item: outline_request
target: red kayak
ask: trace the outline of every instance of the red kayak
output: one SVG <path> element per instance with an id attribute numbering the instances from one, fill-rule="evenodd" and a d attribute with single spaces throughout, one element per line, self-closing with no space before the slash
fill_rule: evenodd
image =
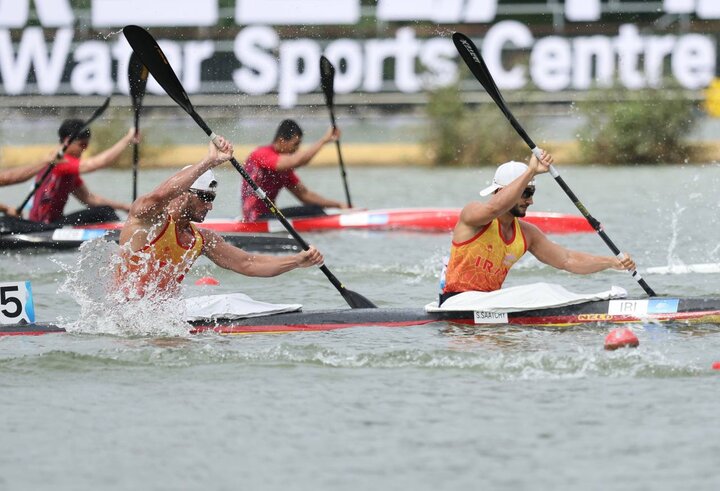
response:
<path id="1" fill-rule="evenodd" d="M 321 216 L 292 218 L 288 220 L 298 232 L 314 232 L 345 229 L 399 230 L 422 232 L 447 232 L 453 229 L 458 219 L 460 208 L 400 208 L 398 209 L 363 210 L 346 210 Z M 537 226 L 545 233 L 554 234 L 585 233 L 594 231 L 583 216 L 558 213 L 542 212 L 528 212 L 524 220 Z M 245 222 L 228 219 L 208 219 L 199 226 L 223 233 L 254 233 L 285 232 L 284 226 L 277 220 L 254 222 Z M 119 227 L 123 224 L 105 224 L 86 225 L 82 228 L 97 228 L 110 229 Z"/>

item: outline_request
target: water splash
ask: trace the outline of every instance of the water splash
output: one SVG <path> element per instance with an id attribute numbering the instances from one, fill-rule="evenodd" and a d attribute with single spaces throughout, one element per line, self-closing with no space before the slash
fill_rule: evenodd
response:
<path id="1" fill-rule="evenodd" d="M 184 320 L 185 308 L 181 295 L 149 295 L 128 301 L 124 292 L 115 282 L 115 269 L 119 264 L 119 247 L 114 243 L 99 239 L 81 245 L 75 264 L 58 263 L 67 275 L 58 292 L 68 294 L 80 305 L 80 318 L 64 326 L 68 331 L 90 334 L 109 334 L 123 336 L 187 336 L 189 332 L 188 325 Z M 152 285 L 147 290 L 153 292 Z"/>
<path id="2" fill-rule="evenodd" d="M 682 213 L 684 212 L 686 208 L 681 206 L 677 201 L 675 204 L 675 210 L 672 214 L 671 225 L 671 236 L 668 243 L 667 266 L 671 268 L 675 266 L 683 266 L 684 264 L 682 260 L 675 256 L 675 250 L 677 246 L 677 241 L 679 233 L 679 220 Z"/>

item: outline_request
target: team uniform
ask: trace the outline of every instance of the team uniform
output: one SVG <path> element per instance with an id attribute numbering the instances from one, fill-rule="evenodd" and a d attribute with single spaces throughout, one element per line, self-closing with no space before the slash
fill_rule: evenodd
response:
<path id="1" fill-rule="evenodd" d="M 519 220 L 515 217 L 512 236 L 507 239 L 502 236 L 499 220 L 495 219 L 481 229 L 475 236 L 468 240 L 460 243 L 452 242 L 451 250 L 445 278 L 444 295 L 469 291 L 477 291 L 488 292 L 500 289 L 510 269 L 524 254 L 527 250 L 527 242 L 520 226 Z"/>
<path id="2" fill-rule="evenodd" d="M 245 169 L 254 181 L 266 194 L 273 203 L 282 189 L 295 187 L 301 182 L 294 170 L 277 170 L 277 164 L 280 154 L 271 145 L 256 148 L 245 161 Z M 261 199 L 257 197 L 248 183 L 243 180 L 241 187 L 241 196 L 244 220 L 250 222 L 256 221 L 271 212 Z"/>
<path id="3" fill-rule="evenodd" d="M 148 293 L 153 294 L 172 294 L 177 292 L 185 276 L 196 260 L 202 253 L 205 242 L 201 233 L 195 225 L 190 224 L 193 234 L 192 244 L 186 248 L 178 242 L 178 233 L 175 221 L 170 217 L 163 230 L 147 245 L 137 252 L 133 252 L 125 249 L 121 253 L 121 263 L 116 270 L 116 279 L 128 298 L 143 297 Z"/>
<path id="4" fill-rule="evenodd" d="M 34 194 L 32 207 L 29 216 L 29 220 L 48 224 L 58 221 L 63 218 L 63 212 L 70 194 L 84 184 L 80 174 L 80 157 L 65 155 L 64 160 L 56 165 Z M 39 181 L 46 171 L 47 167 L 37 174 L 35 182 Z"/>

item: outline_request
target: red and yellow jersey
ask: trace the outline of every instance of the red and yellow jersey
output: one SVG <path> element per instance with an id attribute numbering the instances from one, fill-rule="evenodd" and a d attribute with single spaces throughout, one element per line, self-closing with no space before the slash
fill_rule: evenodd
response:
<path id="1" fill-rule="evenodd" d="M 475 236 L 468 240 L 460 243 L 452 242 L 450 257 L 447 268 L 443 293 L 473 291 L 494 291 L 500 289 L 510 269 L 523 255 L 527 249 L 527 243 L 517 218 L 515 217 L 512 236 L 507 240 L 501 234 L 499 221 L 495 219 L 479 231 Z"/>
<path id="2" fill-rule="evenodd" d="M 204 244 L 204 238 L 195 225 L 190 224 L 193 234 L 192 244 L 187 248 L 180 244 L 176 224 L 170 217 L 164 228 L 150 243 L 140 250 L 135 252 L 125 249 L 121 250 L 121 262 L 116 271 L 118 282 L 125 291 L 128 298 L 143 297 L 148 293 L 161 294 L 175 293 L 189 270 L 197 258 L 201 255 Z"/>

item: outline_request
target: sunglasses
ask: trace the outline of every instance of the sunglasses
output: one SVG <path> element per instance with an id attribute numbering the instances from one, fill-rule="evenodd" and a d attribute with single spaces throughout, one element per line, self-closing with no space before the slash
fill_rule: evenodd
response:
<path id="1" fill-rule="evenodd" d="M 521 196 L 523 200 L 524 199 L 528 199 L 532 197 L 535 193 L 535 188 L 533 187 L 527 187 L 523 192 Z"/>
<path id="2" fill-rule="evenodd" d="M 193 189 L 188 189 L 189 192 L 196 195 L 200 200 L 207 203 L 211 203 L 215 200 L 216 196 L 215 192 L 204 191 Z"/>

